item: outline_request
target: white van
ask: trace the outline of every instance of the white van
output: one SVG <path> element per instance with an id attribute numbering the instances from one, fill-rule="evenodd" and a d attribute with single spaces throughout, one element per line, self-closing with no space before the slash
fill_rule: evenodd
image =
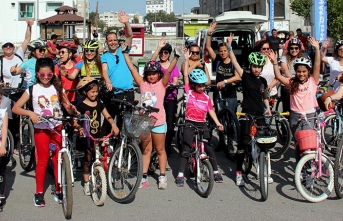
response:
<path id="1" fill-rule="evenodd" d="M 234 39 L 232 43 L 232 49 L 236 56 L 239 63 L 243 69 L 249 69 L 248 56 L 252 52 L 255 42 L 261 39 L 256 26 L 260 25 L 269 19 L 265 16 L 252 14 L 252 12 L 248 11 L 231 11 L 220 14 L 213 21 L 217 22 L 216 30 L 212 34 L 212 39 L 211 46 L 216 53 L 218 53 L 218 45 L 223 42 L 226 42 L 226 39 L 230 36 L 230 32 L 234 34 Z M 205 62 L 210 74 L 212 81 L 215 81 L 216 75 L 215 71 L 216 65 L 209 56 L 205 46 L 207 34 L 207 29 L 201 29 L 197 31 L 196 42 L 200 47 L 200 58 Z"/>

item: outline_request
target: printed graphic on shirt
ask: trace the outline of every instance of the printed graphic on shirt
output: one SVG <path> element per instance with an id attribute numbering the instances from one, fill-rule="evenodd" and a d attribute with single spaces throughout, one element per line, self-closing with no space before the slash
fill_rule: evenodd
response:
<path id="1" fill-rule="evenodd" d="M 48 116 L 61 117 L 63 113 L 62 112 L 60 106 L 59 100 L 57 95 L 52 95 L 49 100 L 45 95 L 41 95 L 39 96 L 38 97 L 38 104 L 40 108 L 40 112 L 41 116 Z M 51 111 L 52 109 L 53 113 Z"/>
<path id="2" fill-rule="evenodd" d="M 94 110 L 92 113 L 91 119 L 89 125 L 91 129 L 90 132 L 93 134 L 97 134 L 98 132 L 99 127 L 100 129 L 100 122 L 97 120 L 98 114 L 97 110 Z"/>
<path id="3" fill-rule="evenodd" d="M 156 92 L 144 92 L 141 96 L 142 105 L 143 103 L 147 106 L 149 106 L 156 107 L 157 101 L 157 97 L 155 93 Z"/>

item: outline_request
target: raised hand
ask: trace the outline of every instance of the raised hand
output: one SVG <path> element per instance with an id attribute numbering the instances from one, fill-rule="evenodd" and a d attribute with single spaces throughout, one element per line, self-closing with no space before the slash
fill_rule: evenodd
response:
<path id="1" fill-rule="evenodd" d="M 174 49 L 174 56 L 176 56 L 181 57 L 179 56 L 183 54 L 182 48 L 179 46 L 175 46 Z"/>
<path id="2" fill-rule="evenodd" d="M 183 52 L 185 60 L 189 60 L 189 59 L 191 56 L 191 54 L 188 48 L 184 47 L 183 50 L 184 54 Z"/>
<path id="3" fill-rule="evenodd" d="M 327 38 L 324 43 L 323 42 L 322 48 L 327 49 L 328 49 L 329 45 L 330 45 L 331 39 L 329 38 Z"/>
<path id="4" fill-rule="evenodd" d="M 278 60 L 277 54 L 272 50 L 269 50 L 268 55 L 268 57 L 272 63 L 275 62 L 279 61 Z"/>
<path id="5" fill-rule="evenodd" d="M 33 23 L 34 25 L 34 20 L 28 19 L 26 19 L 26 21 L 28 25 L 28 26 L 32 27 Z"/>
<path id="6" fill-rule="evenodd" d="M 216 24 L 216 22 L 212 22 L 210 25 L 210 27 L 208 29 L 208 33 L 211 33 L 211 35 L 214 31 L 216 27 L 217 22 Z"/>
<path id="7" fill-rule="evenodd" d="M 308 39 L 309 43 L 314 47 L 319 49 L 320 47 L 319 42 L 313 37 L 312 37 Z"/>
<path id="8" fill-rule="evenodd" d="M 234 34 L 230 32 L 230 36 L 226 39 L 226 44 L 227 46 L 231 46 L 233 40 Z"/>
<path id="9" fill-rule="evenodd" d="M 166 45 L 166 39 L 163 37 L 159 40 L 158 45 L 161 49 L 162 48 Z"/>
<path id="10" fill-rule="evenodd" d="M 118 13 L 119 17 L 119 19 L 118 17 L 119 22 L 125 24 L 123 23 L 128 23 L 129 21 L 127 16 L 125 12 L 123 11 L 119 11 Z"/>

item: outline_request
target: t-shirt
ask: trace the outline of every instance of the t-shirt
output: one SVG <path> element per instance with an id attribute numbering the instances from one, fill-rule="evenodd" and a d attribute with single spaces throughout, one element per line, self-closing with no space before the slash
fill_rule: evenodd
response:
<path id="1" fill-rule="evenodd" d="M 269 36 L 267 39 L 267 40 L 269 43 L 270 47 L 274 52 L 278 53 L 280 42 L 281 44 L 281 39 L 279 37 Z"/>
<path id="2" fill-rule="evenodd" d="M 303 35 L 299 37 L 300 36 L 296 36 L 296 38 L 298 38 L 302 43 L 305 48 L 306 49 L 308 41 L 306 36 Z"/>
<path id="3" fill-rule="evenodd" d="M 61 75 L 60 76 L 62 87 L 66 90 L 75 89 L 78 83 L 78 79 L 76 78 L 72 80 L 71 80 L 60 74 L 59 65 L 55 65 L 55 70 L 54 70 L 56 75 Z M 66 94 L 68 98 L 71 102 L 75 101 L 76 93 L 76 91 L 69 91 L 71 92 L 66 92 Z M 73 61 L 73 66 L 71 69 L 67 69 L 67 73 L 69 76 L 73 72 L 75 68 L 74 65 L 75 65 Z"/>
<path id="4" fill-rule="evenodd" d="M 210 97 L 205 93 L 198 93 L 191 89 L 189 84 L 188 84 L 184 86 L 185 90 L 186 98 L 186 111 L 185 109 L 186 116 L 186 120 L 197 122 L 206 122 L 206 118 L 207 114 L 210 110 L 214 110 L 213 105 L 213 103 Z"/>
<path id="5" fill-rule="evenodd" d="M 227 64 L 224 63 L 219 55 L 217 55 L 217 56 L 214 62 L 215 62 L 216 66 L 216 83 L 223 81 L 230 78 L 234 77 L 234 68 L 231 62 Z M 234 85 L 228 84 L 221 90 L 222 96 L 224 98 L 236 98 L 237 96 L 236 89 L 238 88 Z"/>
<path id="6" fill-rule="evenodd" d="M 85 61 L 81 61 L 75 65 L 75 69 L 77 69 L 81 71 L 80 74 L 81 77 L 85 77 L 87 76 L 97 78 L 101 78 L 101 74 L 95 62 L 88 62 L 87 60 L 88 67 L 89 65 L 90 72 L 91 73 L 87 74 L 87 70 L 85 65 L 84 62 Z"/>
<path id="7" fill-rule="evenodd" d="M 343 65 L 342 67 L 337 59 L 338 58 L 331 57 L 327 57 L 328 63 L 330 67 L 330 82 L 333 82 L 337 76 L 338 74 L 343 72 Z M 340 82 L 337 81 L 333 86 L 335 90 L 340 86 Z"/>
<path id="8" fill-rule="evenodd" d="M 316 95 L 317 87 L 319 82 L 315 82 L 314 78 L 311 76 L 308 81 L 303 84 L 299 84 L 299 88 L 298 92 L 290 96 L 290 109 L 295 112 L 302 113 L 300 112 L 305 112 L 309 110 L 313 109 L 318 106 Z"/>
<path id="9" fill-rule="evenodd" d="M 274 69 L 273 65 L 271 61 L 268 61 L 263 68 L 262 73 L 261 71 L 260 77 L 262 77 L 266 79 L 268 85 L 272 82 L 274 81 L 275 77 L 274 73 Z M 270 92 L 270 96 L 273 96 L 277 94 L 277 89 L 275 85 Z"/>
<path id="10" fill-rule="evenodd" d="M 56 51 L 57 47 L 57 45 L 53 43 L 49 40 L 46 44 L 47 48 L 51 48 L 53 50 L 51 51 Z M 50 59 L 54 60 L 56 59 L 56 55 L 54 54 L 50 54 L 52 53 L 48 52 L 47 57 L 52 58 Z"/>
<path id="11" fill-rule="evenodd" d="M 25 83 L 23 84 L 27 85 L 27 88 L 34 84 L 35 84 L 36 80 L 35 68 L 36 64 L 36 58 L 33 57 L 20 64 L 20 66 L 23 70 L 25 73 L 24 81 Z"/>
<path id="12" fill-rule="evenodd" d="M 281 63 L 285 63 L 286 64 L 289 71 L 292 77 L 295 77 L 296 73 L 294 69 L 293 62 L 288 63 L 287 60 L 286 56 L 282 56 L 280 60 Z"/>
<path id="13" fill-rule="evenodd" d="M 0 138 L 2 138 L 2 129 L 1 131 L 2 128 L 3 120 L 5 117 L 7 110 L 7 108 L 1 108 L 0 111 Z M 0 145 L 1 147 L 1 143 L 0 141 Z"/>
<path id="14" fill-rule="evenodd" d="M 114 88 L 125 90 L 133 88 L 133 81 L 130 70 L 129 69 L 126 63 L 124 56 L 121 51 L 122 50 L 116 50 L 116 55 L 112 54 L 111 52 L 107 52 L 102 55 L 101 57 L 101 61 L 102 63 L 106 63 L 108 68 L 108 75 L 112 84 Z"/>
<path id="15" fill-rule="evenodd" d="M 101 120 L 102 112 L 104 109 L 104 105 L 102 102 L 98 101 L 97 100 L 97 105 L 94 107 L 88 105 L 83 102 L 82 102 L 76 106 L 76 109 L 82 114 L 87 114 L 91 119 L 88 123 L 87 121 L 83 121 L 82 120 L 81 125 L 83 125 L 83 122 L 87 122 L 89 127 L 89 131 L 91 135 L 95 138 L 99 138 L 102 137 L 101 130 Z"/>
<path id="16" fill-rule="evenodd" d="M 261 115 L 263 115 L 265 106 L 263 100 L 263 94 L 267 88 L 268 87 L 266 79 L 262 77 L 257 78 L 252 74 L 244 72 L 242 76 L 242 81 L 243 97 L 242 108 L 247 112 L 257 113 Z"/>
<path id="17" fill-rule="evenodd" d="M 166 121 L 165 111 L 163 103 L 165 95 L 166 89 L 163 84 L 162 79 L 157 82 L 153 84 L 148 82 L 144 81 L 140 84 L 141 102 L 143 105 L 143 103 L 147 106 L 151 106 L 157 108 L 159 108 L 159 112 L 155 112 L 151 113 L 151 116 L 158 118 L 157 119 L 155 126 L 159 126 L 165 123 Z"/>
<path id="18" fill-rule="evenodd" d="M 53 85 L 51 85 L 48 87 L 43 87 L 39 84 L 35 84 L 32 89 L 32 101 L 33 111 L 41 116 L 47 116 L 62 117 L 63 115 L 61 108 L 61 105 L 59 100 L 57 91 Z M 36 124 L 34 124 L 34 128 L 43 129 L 47 129 L 51 128 L 52 129 L 56 127 L 62 123 L 60 121 L 50 120 L 50 123 L 45 122 L 41 122 Z M 30 94 L 28 89 L 26 89 L 25 93 Z"/>
<path id="19" fill-rule="evenodd" d="M 167 87 L 164 102 L 173 101 L 177 99 L 178 90 L 176 89 L 168 89 Z M 169 84 L 173 84 L 173 79 L 176 78 L 174 77 L 179 78 L 180 74 L 179 70 L 177 66 L 175 66 L 171 73 L 168 83 Z M 162 72 L 164 73 L 168 70 L 162 67 L 161 68 Z"/>

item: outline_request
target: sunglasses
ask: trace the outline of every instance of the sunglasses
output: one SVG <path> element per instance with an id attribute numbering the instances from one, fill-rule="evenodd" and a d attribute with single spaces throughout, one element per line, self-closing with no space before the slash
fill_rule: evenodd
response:
<path id="1" fill-rule="evenodd" d="M 290 47 L 290 50 L 299 50 L 299 47 Z"/>
<path id="2" fill-rule="evenodd" d="M 41 49 L 36 49 L 41 53 L 45 52 L 45 48 L 39 48 Z"/>
<path id="3" fill-rule="evenodd" d="M 270 50 L 270 48 L 262 48 L 261 47 L 262 51 Z"/>
<path id="4" fill-rule="evenodd" d="M 92 53 L 96 51 L 95 49 L 84 49 L 84 51 L 85 53 L 90 52 Z"/>
<path id="5" fill-rule="evenodd" d="M 145 76 L 150 76 L 158 74 L 158 72 L 148 72 L 150 73 L 146 73 Z"/>
<path id="6" fill-rule="evenodd" d="M 119 56 L 117 55 L 115 55 L 116 59 L 116 64 L 120 63 L 119 62 Z"/>
<path id="7" fill-rule="evenodd" d="M 13 48 L 14 46 L 14 45 L 10 43 L 7 43 L 3 45 L 2 48 L 7 48 L 8 47 Z"/>
<path id="8" fill-rule="evenodd" d="M 169 51 L 163 50 L 165 51 L 160 51 L 159 54 L 162 55 L 160 54 L 168 55 L 169 53 Z"/>
<path id="9" fill-rule="evenodd" d="M 201 53 L 198 51 L 191 51 L 191 54 L 194 55 L 199 55 Z"/>
<path id="10" fill-rule="evenodd" d="M 66 53 L 68 53 L 68 51 L 59 51 L 59 54 L 63 54 L 62 55 Z"/>
<path id="11" fill-rule="evenodd" d="M 45 73 L 37 72 L 37 74 L 39 77 L 52 78 L 54 73 L 52 72 Z"/>

